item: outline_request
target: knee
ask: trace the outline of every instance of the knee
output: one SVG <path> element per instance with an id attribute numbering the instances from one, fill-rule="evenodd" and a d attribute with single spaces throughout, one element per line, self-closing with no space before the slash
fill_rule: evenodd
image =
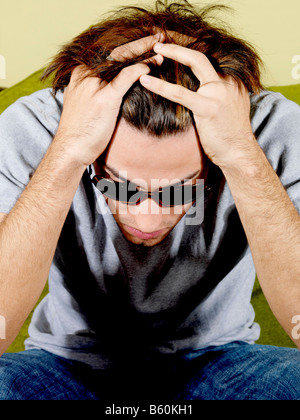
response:
<path id="1" fill-rule="evenodd" d="M 39 381 L 38 368 L 38 362 L 35 357 L 35 353 L 29 354 L 26 351 L 18 353 L 4 353 L 0 359 L 0 400 L 26 400 L 34 397 L 35 390 L 39 387 L 43 386 L 43 380 Z"/>
<path id="2" fill-rule="evenodd" d="M 264 364 L 261 360 L 257 363 L 256 378 L 249 390 L 251 395 L 258 396 L 258 399 L 275 400 L 300 400 L 300 352 L 295 349 L 269 347 L 266 347 L 265 360 Z"/>
<path id="3" fill-rule="evenodd" d="M 0 359 L 0 400 L 17 400 L 22 399 L 21 391 L 24 389 L 24 376 L 11 360 L 3 355 Z"/>

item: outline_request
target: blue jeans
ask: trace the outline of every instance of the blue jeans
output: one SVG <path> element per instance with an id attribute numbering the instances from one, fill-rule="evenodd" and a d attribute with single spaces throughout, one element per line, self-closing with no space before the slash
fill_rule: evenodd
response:
<path id="1" fill-rule="evenodd" d="M 300 352 L 296 349 L 283 348 L 234 342 L 226 345 L 208 348 L 179 356 L 163 356 L 153 361 L 134 366 L 126 366 L 121 369 L 94 370 L 85 364 L 68 360 L 42 350 L 29 350 L 18 353 L 5 353 L 0 359 L 0 400 L 98 400 L 115 402 L 120 401 L 136 401 L 227 400 L 300 400 Z"/>

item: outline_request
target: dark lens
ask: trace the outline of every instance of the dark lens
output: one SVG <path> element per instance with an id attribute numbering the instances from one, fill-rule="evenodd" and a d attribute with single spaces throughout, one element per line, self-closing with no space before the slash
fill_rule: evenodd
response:
<path id="1" fill-rule="evenodd" d="M 160 189 L 155 195 L 158 195 L 159 199 L 159 204 L 164 207 L 173 207 L 174 205 L 174 187 L 170 186 L 171 187 L 165 187 Z"/>
<path id="2" fill-rule="evenodd" d="M 192 202 L 199 201 L 202 197 L 203 199 L 204 189 L 204 181 L 202 180 L 198 180 L 198 183 L 194 185 L 184 185 L 183 188 L 183 204 L 187 204 Z"/>
<path id="3" fill-rule="evenodd" d="M 128 182 L 121 182 L 123 183 L 118 183 L 118 187 L 119 187 L 117 191 L 118 193 L 117 200 L 118 200 L 124 203 L 133 205 L 134 203 L 135 205 L 138 200 L 140 198 L 136 196 L 137 190 L 130 190 L 130 183 Z"/>
<path id="4" fill-rule="evenodd" d="M 168 187 L 163 188 L 157 193 L 159 197 L 159 204 L 164 207 L 168 207 L 181 206 L 192 202 L 196 200 L 198 191 L 202 184 L 198 185 L 182 185 L 180 186 L 176 185 Z"/>
<path id="5" fill-rule="evenodd" d="M 145 193 L 137 188 L 136 184 L 135 184 L 128 181 L 127 182 L 117 183 L 117 200 L 127 204 L 130 205 L 135 205 L 139 204 L 142 200 L 145 194 Z"/>
<path id="6" fill-rule="evenodd" d="M 194 201 L 196 197 L 195 198 L 196 187 L 192 185 L 186 185 L 182 187 L 182 204 L 185 204 L 190 203 Z"/>
<path id="7" fill-rule="evenodd" d="M 139 191 L 133 192 L 129 191 L 128 194 L 128 199 L 127 204 L 130 205 L 136 205 L 140 204 L 143 200 L 145 196 L 145 194 L 143 191 Z"/>
<path id="8" fill-rule="evenodd" d="M 96 179 L 96 183 L 94 182 L 95 185 L 100 192 L 109 198 L 113 199 L 115 200 L 117 196 L 117 188 L 116 183 L 111 180 L 109 180 L 105 178 L 99 178 L 101 179 Z"/>
<path id="9" fill-rule="evenodd" d="M 112 199 L 118 201 L 131 205 L 136 205 L 140 203 L 143 199 L 146 193 L 140 190 L 138 190 L 136 185 L 132 183 L 124 181 L 125 182 L 117 182 L 110 179 L 104 178 L 100 178 L 97 176 L 95 176 L 92 181 L 98 190 L 107 197 Z"/>

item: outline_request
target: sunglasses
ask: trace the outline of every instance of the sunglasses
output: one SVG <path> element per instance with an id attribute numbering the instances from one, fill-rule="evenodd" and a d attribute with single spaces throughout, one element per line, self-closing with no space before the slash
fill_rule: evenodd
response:
<path id="1" fill-rule="evenodd" d="M 106 177 L 101 174 L 91 178 L 93 185 L 104 195 L 108 198 L 118 201 L 128 205 L 138 205 L 149 198 L 153 199 L 160 207 L 169 207 L 182 206 L 187 204 L 196 202 L 196 199 L 203 196 L 204 180 L 202 179 L 184 180 L 166 187 L 162 187 L 150 192 L 143 190 L 136 184 L 125 179 L 120 182 Z M 89 174 L 91 175 L 92 172 L 90 167 Z"/>

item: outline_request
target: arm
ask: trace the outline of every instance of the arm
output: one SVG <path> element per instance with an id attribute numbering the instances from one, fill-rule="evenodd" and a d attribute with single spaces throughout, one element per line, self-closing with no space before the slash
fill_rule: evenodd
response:
<path id="1" fill-rule="evenodd" d="M 64 95 L 64 107 L 57 134 L 41 163 L 11 212 L 6 216 L 0 225 L 0 250 L 1 254 L 0 275 L 0 314 L 6 320 L 6 340 L 0 340 L 0 354 L 3 354 L 12 342 L 38 299 L 45 285 L 60 233 L 81 178 L 87 166 L 93 163 L 106 149 L 114 130 L 123 96 L 131 86 L 143 74 L 150 70 L 144 63 L 123 69 L 110 84 L 101 84 L 98 78 L 88 77 L 82 80 L 83 70 L 80 66 L 74 70 L 70 83 Z"/>
<path id="2" fill-rule="evenodd" d="M 287 333 L 300 350 L 300 340 L 292 336 L 292 318 L 300 313 L 300 265 L 299 261 L 300 249 L 300 217 L 277 176 L 273 170 L 259 146 L 254 142 L 252 150 L 245 155 L 245 160 L 223 168 L 223 172 L 229 185 L 250 246 L 258 278 L 267 300 L 274 314 Z"/>
<path id="3" fill-rule="evenodd" d="M 18 201 L 10 213 L 5 217 L 0 226 L 0 246 L 1 254 L 0 277 L 0 311 L 6 322 L 6 340 L 0 340 L 0 355 L 6 350 L 15 338 L 27 317 L 36 303 L 46 283 L 51 264 L 60 232 L 84 170 L 82 166 L 75 166 L 69 156 L 62 156 L 53 143 L 45 157 Z"/>
<path id="4" fill-rule="evenodd" d="M 204 55 L 196 51 L 169 44 L 158 45 L 154 48 L 157 53 L 180 62 L 190 67 L 196 76 L 202 82 L 198 92 L 192 92 L 180 86 L 170 84 L 149 76 L 142 76 L 141 83 L 148 89 L 192 110 L 203 149 L 212 162 L 221 168 L 230 188 L 246 234 L 248 239 L 259 281 L 270 306 L 281 325 L 300 349 L 300 341 L 291 336 L 293 317 L 299 314 L 300 294 L 300 217 L 256 140 L 251 129 L 249 95 L 245 88 L 229 78 L 221 78 Z"/>

